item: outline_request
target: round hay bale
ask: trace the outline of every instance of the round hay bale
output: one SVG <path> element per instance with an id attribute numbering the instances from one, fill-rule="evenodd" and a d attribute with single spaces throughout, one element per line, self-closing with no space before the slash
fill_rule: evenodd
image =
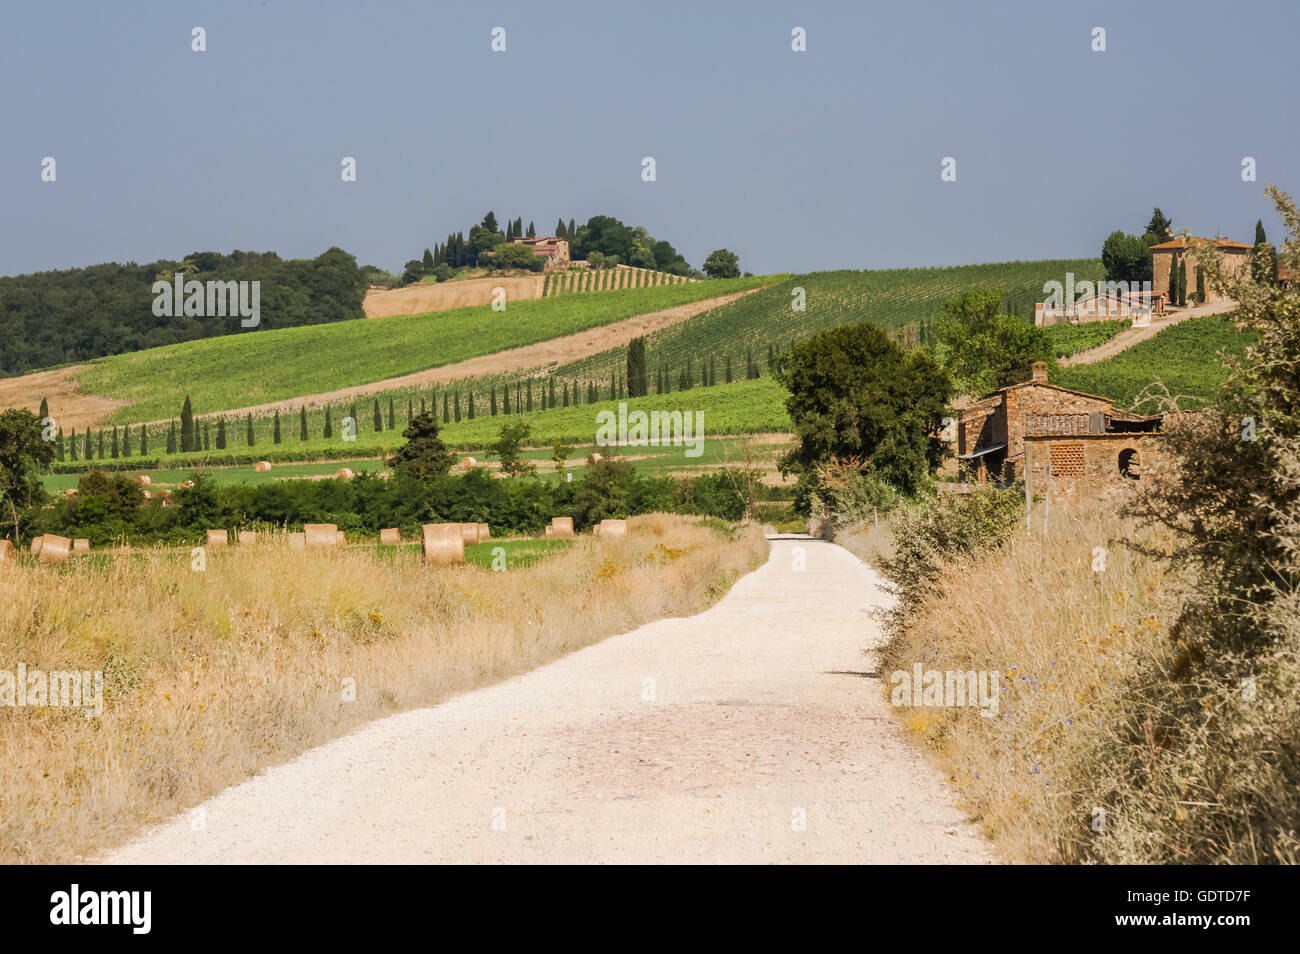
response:
<path id="1" fill-rule="evenodd" d="M 467 456 L 461 459 L 460 465 L 465 468 L 472 468 L 478 465 L 474 457 Z"/>
<path id="2" fill-rule="evenodd" d="M 344 531 L 337 531 L 336 536 L 336 543 L 338 546 L 342 546 L 346 544 L 346 536 Z"/>
<path id="3" fill-rule="evenodd" d="M 335 479 L 346 480 L 351 480 L 355 476 L 353 471 L 350 469 L 345 467 L 338 470 L 335 475 Z"/>
<path id="4" fill-rule="evenodd" d="M 574 532 L 573 521 L 572 517 L 552 517 L 551 525 L 559 536 L 566 534 L 571 536 Z"/>
<path id="5" fill-rule="evenodd" d="M 304 524 L 305 546 L 309 548 L 331 548 L 338 545 L 338 529 L 336 524 Z"/>
<path id="6" fill-rule="evenodd" d="M 399 528 L 388 528 L 386 529 L 381 529 L 380 538 L 381 545 L 388 545 L 392 546 L 399 545 L 401 541 Z"/>
<path id="7" fill-rule="evenodd" d="M 41 538 L 42 542 L 39 551 L 39 561 L 43 564 L 63 564 L 68 558 L 71 547 L 71 542 L 68 538 L 52 534 L 46 534 Z"/>
<path id="8" fill-rule="evenodd" d="M 422 551 L 424 563 L 432 564 L 461 564 L 465 563 L 464 550 L 463 525 L 452 523 L 422 525 Z"/>
<path id="9" fill-rule="evenodd" d="M 228 531 L 224 529 L 210 529 L 206 531 L 207 547 L 210 549 L 219 549 L 228 546 Z"/>
<path id="10" fill-rule="evenodd" d="M 148 487 L 152 484 L 152 480 L 150 476 L 146 474 L 137 476 L 136 481 L 137 485 L 144 487 Z"/>
<path id="11" fill-rule="evenodd" d="M 624 519 L 606 519 L 601 521 L 597 528 L 597 532 L 602 538 L 609 537 L 625 537 L 628 531 L 627 526 L 627 521 Z"/>
<path id="12" fill-rule="evenodd" d="M 40 553 L 42 548 L 43 540 L 43 536 L 35 536 L 31 542 L 30 547 L 30 553 L 36 555 Z"/>
<path id="13" fill-rule="evenodd" d="M 485 523 L 478 524 L 478 542 L 485 542 L 491 540 L 490 528 L 489 524 Z"/>
<path id="14" fill-rule="evenodd" d="M 548 525 L 545 529 L 545 539 L 553 539 L 555 535 L 555 528 Z"/>
<path id="15" fill-rule="evenodd" d="M 16 551 L 11 541 L 5 539 L 0 541 L 0 563 L 12 565 L 16 560 Z"/>
<path id="16" fill-rule="evenodd" d="M 479 524 L 475 523 L 463 523 L 458 525 L 461 529 L 463 542 L 466 544 L 474 544 L 479 542 Z"/>
<path id="17" fill-rule="evenodd" d="M 238 541 L 241 546 L 250 546 L 255 545 L 257 536 L 255 531 L 242 530 L 238 532 Z"/>
<path id="18" fill-rule="evenodd" d="M 90 545 L 88 539 L 84 538 L 78 538 L 73 540 L 72 553 L 88 553 L 90 550 Z"/>
<path id="19" fill-rule="evenodd" d="M 272 468 L 272 464 L 268 461 L 262 460 L 256 462 L 254 466 L 255 472 L 269 472 Z"/>
<path id="20" fill-rule="evenodd" d="M 305 549 L 305 532 L 290 532 L 288 535 L 288 542 L 291 549 Z"/>

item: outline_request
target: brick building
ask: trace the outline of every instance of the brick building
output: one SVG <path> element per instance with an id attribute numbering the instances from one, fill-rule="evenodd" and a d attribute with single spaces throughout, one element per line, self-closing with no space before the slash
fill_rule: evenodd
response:
<path id="1" fill-rule="evenodd" d="M 1173 262 L 1177 260 L 1187 266 L 1186 296 L 1190 304 L 1197 286 L 1196 250 L 1187 248 L 1187 244 L 1182 238 L 1151 246 L 1153 265 L 1153 287 L 1155 292 L 1163 294 L 1168 300 L 1170 274 Z M 1240 277 L 1249 277 L 1252 246 L 1218 237 L 1213 243 L 1222 255 L 1225 274 Z M 1206 290 L 1207 302 L 1225 301 L 1224 296 L 1207 284 Z"/>
<path id="2" fill-rule="evenodd" d="M 1029 381 L 1003 388 L 963 410 L 957 430 L 958 464 L 975 480 L 1028 478 L 1036 491 L 1050 479 L 1053 493 L 1061 492 L 1068 496 L 1095 496 L 1114 486 L 1141 479 L 1142 467 L 1159 457 L 1162 415 L 1140 416 L 1116 409 L 1110 399 L 1048 384 L 1046 364 L 1037 362 Z"/>

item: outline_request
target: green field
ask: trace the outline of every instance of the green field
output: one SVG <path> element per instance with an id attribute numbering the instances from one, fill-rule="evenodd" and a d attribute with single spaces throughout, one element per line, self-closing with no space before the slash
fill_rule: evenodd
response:
<path id="1" fill-rule="evenodd" d="M 1188 319 L 1112 357 L 1092 364 L 1061 368 L 1054 372 L 1052 382 L 1062 386 L 1113 399 L 1118 406 L 1150 413 L 1160 409 L 1154 401 L 1147 401 L 1140 407 L 1135 406 L 1140 396 L 1156 382 L 1161 382 L 1184 409 L 1195 409 L 1211 403 L 1228 372 L 1221 355 L 1239 358 L 1256 338 L 1251 332 L 1238 330 L 1230 319 L 1215 314 Z"/>
<path id="2" fill-rule="evenodd" d="M 757 286 L 775 278 L 753 277 L 575 296 L 519 301 L 498 312 L 483 306 L 417 315 L 355 320 L 312 326 L 251 332 L 195 341 L 97 360 L 80 380 L 87 392 L 129 402 L 110 419 L 114 423 L 178 417 L 183 396 L 190 395 L 197 413 L 208 413 L 359 385 L 571 334 L 652 311 Z"/>
<path id="3" fill-rule="evenodd" d="M 1074 325 L 1067 323 L 1048 326 L 1043 329 L 1054 345 L 1056 359 L 1066 358 L 1102 345 L 1132 325 L 1129 319 L 1119 319 Z"/>

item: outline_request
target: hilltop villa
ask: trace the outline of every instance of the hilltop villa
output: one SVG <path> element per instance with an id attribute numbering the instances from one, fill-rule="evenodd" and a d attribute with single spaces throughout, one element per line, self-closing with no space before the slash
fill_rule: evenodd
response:
<path id="1" fill-rule="evenodd" d="M 1175 259 L 1187 266 L 1187 294 L 1189 302 L 1197 287 L 1196 252 L 1189 248 L 1183 238 L 1152 246 L 1154 290 L 1168 298 L 1171 267 Z M 1226 274 L 1238 277 L 1249 276 L 1252 246 L 1219 237 L 1214 240 L 1214 244 L 1223 257 Z M 1207 303 L 1225 300 L 1223 296 L 1207 285 L 1205 290 Z"/>

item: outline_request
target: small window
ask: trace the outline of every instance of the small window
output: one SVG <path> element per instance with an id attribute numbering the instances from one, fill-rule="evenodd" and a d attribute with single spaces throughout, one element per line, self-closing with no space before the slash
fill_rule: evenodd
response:
<path id="1" fill-rule="evenodd" d="M 1132 448 L 1126 448 L 1119 453 L 1118 460 L 1118 469 L 1121 475 L 1129 479 L 1136 480 L 1140 479 L 1140 462 L 1138 452 Z"/>

